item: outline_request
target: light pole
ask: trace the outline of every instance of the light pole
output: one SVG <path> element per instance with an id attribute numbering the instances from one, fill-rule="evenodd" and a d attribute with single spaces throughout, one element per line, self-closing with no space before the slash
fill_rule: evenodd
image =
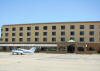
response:
<path id="1" fill-rule="evenodd" d="M 87 42 L 85 46 L 87 49 Z"/>
<path id="2" fill-rule="evenodd" d="M 85 48 L 85 52 L 88 50 L 86 49 L 88 45 L 87 44 L 86 42 Z"/>

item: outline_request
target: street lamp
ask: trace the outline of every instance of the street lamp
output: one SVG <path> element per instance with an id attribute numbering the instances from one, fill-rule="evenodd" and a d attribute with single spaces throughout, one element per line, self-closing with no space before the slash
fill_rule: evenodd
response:
<path id="1" fill-rule="evenodd" d="M 87 42 L 85 46 L 87 49 Z"/>

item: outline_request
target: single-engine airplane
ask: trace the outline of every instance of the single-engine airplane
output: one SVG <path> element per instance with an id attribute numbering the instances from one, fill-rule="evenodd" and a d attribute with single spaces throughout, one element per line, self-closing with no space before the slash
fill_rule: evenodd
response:
<path id="1" fill-rule="evenodd" d="M 28 49 L 23 49 L 19 48 L 15 50 L 12 50 L 12 51 L 13 56 L 15 52 L 18 56 L 19 54 L 23 55 L 25 53 L 34 53 L 36 49 L 36 47 L 32 47 L 31 49 L 27 50 Z"/>

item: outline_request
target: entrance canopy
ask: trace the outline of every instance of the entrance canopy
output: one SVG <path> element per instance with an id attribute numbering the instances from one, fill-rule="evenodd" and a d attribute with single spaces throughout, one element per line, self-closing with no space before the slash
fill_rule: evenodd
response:
<path id="1" fill-rule="evenodd" d="M 68 42 L 72 43 L 77 41 L 73 40 L 68 40 L 67 42 Z"/>
<path id="2" fill-rule="evenodd" d="M 28 46 L 41 47 L 57 47 L 57 44 L 0 44 L 0 46 Z"/>

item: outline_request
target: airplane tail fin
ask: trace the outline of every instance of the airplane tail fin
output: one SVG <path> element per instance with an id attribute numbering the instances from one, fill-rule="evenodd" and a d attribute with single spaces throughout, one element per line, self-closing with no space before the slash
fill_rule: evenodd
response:
<path id="1" fill-rule="evenodd" d="M 32 51 L 34 53 L 36 49 L 36 47 L 33 47 L 29 50 Z"/>

